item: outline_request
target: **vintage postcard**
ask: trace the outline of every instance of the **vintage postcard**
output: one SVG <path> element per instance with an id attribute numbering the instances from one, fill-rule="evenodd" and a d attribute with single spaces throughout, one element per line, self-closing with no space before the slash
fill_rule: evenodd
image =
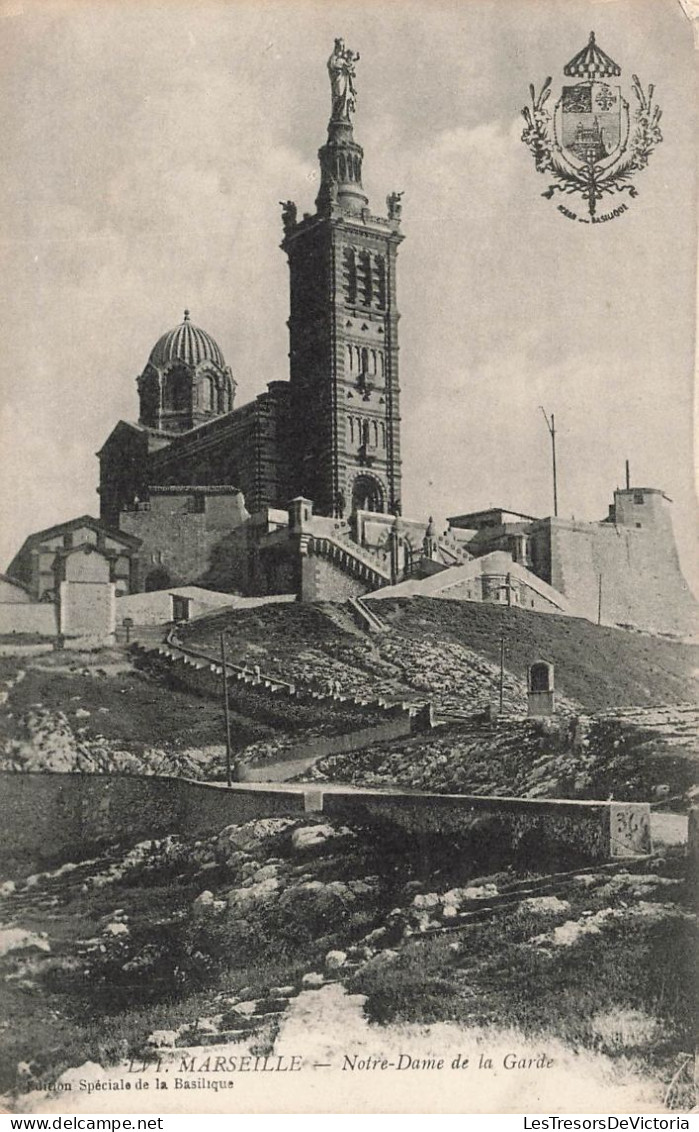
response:
<path id="1" fill-rule="evenodd" d="M 332 1113 L 648 1113 L 681 1130 L 695 1104 L 697 808 L 697 569 L 693 445 L 697 224 L 696 5 L 688 0 L 328 0 L 0 0 L 0 84 L 5 108 L 2 145 L 3 473 L 0 596 L 0 1108 L 13 1114 Z"/>

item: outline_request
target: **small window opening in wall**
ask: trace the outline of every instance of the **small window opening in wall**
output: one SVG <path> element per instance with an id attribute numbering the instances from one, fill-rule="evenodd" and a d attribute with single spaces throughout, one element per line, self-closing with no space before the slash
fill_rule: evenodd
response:
<path id="1" fill-rule="evenodd" d="M 636 528 L 642 528 L 642 523 L 640 522 L 636 522 L 635 525 Z"/>
<path id="2" fill-rule="evenodd" d="M 644 504 L 644 496 L 643 492 L 634 492 L 633 500 L 635 504 Z"/>
<path id="3" fill-rule="evenodd" d="M 199 513 L 197 514 L 205 513 L 206 509 L 206 496 L 197 494 L 190 497 L 189 502 L 188 509 L 190 513 Z"/>

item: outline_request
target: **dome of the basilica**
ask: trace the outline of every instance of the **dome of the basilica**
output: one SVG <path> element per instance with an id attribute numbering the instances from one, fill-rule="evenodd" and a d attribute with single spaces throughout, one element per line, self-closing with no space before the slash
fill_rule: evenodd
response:
<path id="1" fill-rule="evenodd" d="M 179 361 L 192 366 L 196 366 L 203 361 L 211 361 L 221 369 L 225 369 L 225 361 L 220 347 L 208 333 L 193 324 L 190 319 L 189 311 L 185 309 L 183 322 L 165 334 L 158 340 L 150 354 L 149 363 L 153 366 L 159 368 L 167 366 L 172 362 Z"/>

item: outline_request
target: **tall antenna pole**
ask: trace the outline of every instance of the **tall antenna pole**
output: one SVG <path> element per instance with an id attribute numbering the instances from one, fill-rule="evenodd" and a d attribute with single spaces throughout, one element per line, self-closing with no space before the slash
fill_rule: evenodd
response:
<path id="1" fill-rule="evenodd" d="M 552 412 L 550 420 L 542 405 L 540 407 L 543 414 L 551 437 L 552 451 L 553 490 L 554 516 L 558 517 L 557 482 L 556 453 L 556 447 L 555 438 L 556 434 L 555 425 L 555 417 Z"/>

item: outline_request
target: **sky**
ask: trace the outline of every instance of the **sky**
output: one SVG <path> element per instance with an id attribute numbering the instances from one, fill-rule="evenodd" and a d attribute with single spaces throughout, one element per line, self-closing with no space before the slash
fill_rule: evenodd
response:
<path id="1" fill-rule="evenodd" d="M 552 512 L 550 441 L 540 405 L 556 417 L 560 516 L 589 520 L 603 518 L 629 458 L 633 485 L 663 488 L 671 499 L 684 573 L 698 587 L 692 438 L 697 234 L 695 63 L 692 28 L 678 0 L 355 0 L 351 3 L 223 0 L 0 0 L 0 93 L 4 109 L 0 187 L 2 350 L 0 566 L 3 570 L 28 533 L 83 513 L 98 514 L 96 453 L 117 421 L 139 416 L 135 381 L 158 337 L 181 321 L 183 308 L 218 341 L 238 383 L 238 406 L 288 374 L 288 269 L 281 249 L 280 201 L 294 199 L 302 211 L 312 211 L 330 106 L 326 62 L 337 35 L 360 54 L 355 138 L 364 146 L 364 182 L 373 212 L 384 212 L 387 192 L 403 190 L 403 235 L 398 264 L 404 514 L 443 517 L 496 504 L 537 516 Z M 622 68 L 620 84 L 633 106 L 632 75 L 654 85 L 665 139 L 635 180 L 638 198 L 618 197 L 629 209 L 614 221 L 593 226 L 572 223 L 541 195 L 549 183 L 520 139 L 530 81 L 538 88 L 550 74 L 558 97 L 565 63 L 584 47 L 593 28 L 598 43 Z"/>

